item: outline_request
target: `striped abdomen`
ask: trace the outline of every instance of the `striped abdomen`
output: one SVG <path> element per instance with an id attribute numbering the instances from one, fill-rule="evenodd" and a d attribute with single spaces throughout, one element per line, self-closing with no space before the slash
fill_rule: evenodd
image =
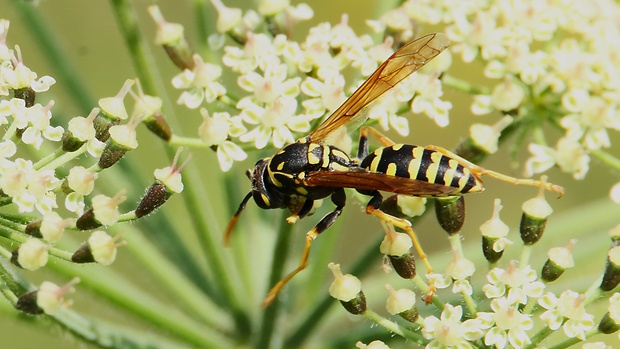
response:
<path id="1" fill-rule="evenodd" d="M 420 181 L 442 185 L 454 188 L 445 195 L 455 195 L 483 191 L 483 183 L 457 160 L 434 150 L 413 145 L 401 144 L 396 144 L 388 147 L 379 148 L 362 160 L 360 166 L 372 172 L 377 172 L 392 176 L 414 179 Z"/>

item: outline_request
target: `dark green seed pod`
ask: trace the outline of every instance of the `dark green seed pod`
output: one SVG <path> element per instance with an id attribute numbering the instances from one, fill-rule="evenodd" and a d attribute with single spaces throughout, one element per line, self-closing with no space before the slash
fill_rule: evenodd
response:
<path id="1" fill-rule="evenodd" d="M 92 263 L 96 262 L 96 261 L 93 255 L 90 247 L 88 243 L 84 243 L 84 244 L 80 246 L 76 252 L 72 255 L 71 260 L 76 263 Z"/>
<path id="2" fill-rule="evenodd" d="M 464 224 L 465 216 L 464 198 L 461 196 L 454 196 L 456 197 L 439 198 L 435 198 L 435 210 L 438 221 L 440 225 L 449 235 L 453 235 L 459 232 Z"/>
<path id="3" fill-rule="evenodd" d="M 135 211 L 136 218 L 139 218 L 149 214 L 162 205 L 170 198 L 171 194 L 166 188 L 163 184 L 155 183 L 150 186 Z"/>
<path id="4" fill-rule="evenodd" d="M 503 250 L 498 252 L 493 249 L 494 242 L 498 239 L 482 235 L 482 248 L 483 254 L 489 263 L 496 263 L 500 260 L 503 255 Z"/>
<path id="5" fill-rule="evenodd" d="M 365 296 L 363 292 L 364 291 L 360 291 L 355 298 L 349 301 L 340 301 L 343 306 L 346 310 L 352 314 L 356 315 L 363 314 L 367 310 L 367 306 Z"/>
<path id="6" fill-rule="evenodd" d="M 34 291 L 26 293 L 18 298 L 15 308 L 25 313 L 32 315 L 38 315 L 43 313 L 43 311 L 37 304 L 37 299 L 38 291 Z"/>
<path id="7" fill-rule="evenodd" d="M 541 271 L 541 279 L 546 282 L 551 282 L 557 280 L 563 273 L 565 269 L 560 266 L 554 262 L 550 260 L 547 260 L 543 267 Z"/>
<path id="8" fill-rule="evenodd" d="M 541 239 L 545 229 L 547 220 L 546 218 L 541 219 L 530 216 L 523 212 L 520 225 L 520 234 L 523 241 L 525 245 L 533 245 Z"/>
<path id="9" fill-rule="evenodd" d="M 24 232 L 27 234 L 37 238 L 42 238 L 42 233 L 41 235 L 40 229 L 42 221 L 38 221 L 32 222 L 26 225 L 25 230 Z"/>
<path id="10" fill-rule="evenodd" d="M 76 227 L 80 230 L 88 230 L 97 228 L 103 226 L 100 222 L 96 220 L 93 209 L 92 208 L 82 214 L 83 215 L 79 217 L 76 222 Z"/>
<path id="11" fill-rule="evenodd" d="M 601 290 L 606 291 L 610 291 L 614 289 L 620 282 L 620 247 L 616 246 L 611 249 L 608 253 L 606 268 L 600 287 Z"/>
<path id="12" fill-rule="evenodd" d="M 169 125 L 161 113 L 157 113 L 147 118 L 149 119 L 144 120 L 144 123 L 148 129 L 160 138 L 165 141 L 169 141 L 172 137 L 172 133 Z"/>
<path id="13" fill-rule="evenodd" d="M 411 249 L 409 253 L 401 256 L 394 256 L 388 255 L 394 269 L 398 274 L 400 276 L 405 279 L 410 279 L 414 278 L 416 274 L 416 270 L 415 259 L 413 255 L 413 249 Z"/>
<path id="14" fill-rule="evenodd" d="M 611 334 L 619 330 L 620 329 L 620 325 L 614 321 L 611 317 L 609 313 L 606 313 L 599 323 L 598 328 L 598 330 L 602 333 L 607 334 Z"/>

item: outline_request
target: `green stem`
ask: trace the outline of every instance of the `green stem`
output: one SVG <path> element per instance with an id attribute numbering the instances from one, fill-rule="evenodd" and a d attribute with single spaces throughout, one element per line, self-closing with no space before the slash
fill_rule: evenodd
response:
<path id="1" fill-rule="evenodd" d="M 223 332 L 232 330 L 233 324 L 229 315 L 223 311 L 193 283 L 173 264 L 158 250 L 144 236 L 141 232 L 129 226 L 125 226 L 122 230 L 125 232 L 123 239 L 128 242 L 127 247 L 138 260 L 142 262 L 142 268 L 149 271 L 161 284 L 168 294 L 183 304 L 189 313 L 205 322 L 211 328 Z"/>
<path id="2" fill-rule="evenodd" d="M 54 157 L 51 159 L 47 157 L 41 160 L 35 164 L 35 168 L 42 170 L 55 169 L 64 165 L 68 162 L 78 157 L 87 151 L 87 147 L 88 146 L 84 145 L 77 150 L 73 152 L 65 152 L 60 149 L 53 153 Z"/>
<path id="3" fill-rule="evenodd" d="M 568 348 L 578 343 L 582 342 L 584 341 L 576 337 L 572 337 L 556 345 L 554 345 L 547 348 L 550 349 L 563 349 Z M 586 333 L 585 338 L 589 338 L 600 333 L 596 327 Z"/>
<path id="4" fill-rule="evenodd" d="M 618 171 L 620 171 L 620 159 L 605 151 L 601 149 L 597 149 L 599 150 L 595 150 L 591 151 L 591 155 L 595 157 L 600 161 L 613 168 Z"/>
<path id="5" fill-rule="evenodd" d="M 199 138 L 195 137 L 186 137 L 184 136 L 172 135 L 171 139 L 167 142 L 171 145 L 178 146 L 186 146 L 194 148 L 207 148 L 206 144 Z"/>
<path id="6" fill-rule="evenodd" d="M 524 348 L 527 349 L 532 349 L 537 348 L 539 343 L 540 343 L 555 331 L 551 330 L 548 326 L 546 326 L 543 328 L 530 338 L 531 339 L 531 343 Z"/>
<path id="7" fill-rule="evenodd" d="M 108 268 L 102 268 L 97 265 L 76 267 L 72 264 L 62 263 L 49 263 L 49 267 L 68 277 L 80 277 L 80 285 L 86 286 L 103 297 L 125 309 L 128 313 L 141 317 L 148 322 L 165 329 L 175 336 L 200 347 L 217 348 L 230 346 L 231 342 L 219 333 L 178 312 L 170 302 L 166 304 L 155 299 L 144 289 L 139 288 L 128 282 L 121 276 L 113 272 Z"/>
<path id="8" fill-rule="evenodd" d="M 270 286 L 274 285 L 282 278 L 289 253 L 289 249 L 292 233 L 292 226 L 282 217 L 274 250 L 269 281 Z M 269 348 L 274 337 L 274 333 L 278 317 L 281 308 L 280 303 L 277 299 L 264 310 L 261 323 L 261 327 L 259 331 L 259 336 L 254 348 Z"/>
<path id="9" fill-rule="evenodd" d="M 31 238 L 31 237 L 19 231 L 14 230 L 5 226 L 0 226 L 0 236 L 15 242 L 22 243 L 26 241 Z M 51 255 L 66 261 L 71 261 L 72 253 L 49 245 L 48 249 L 48 253 Z"/>
<path id="10" fill-rule="evenodd" d="M 450 74 L 444 73 L 441 79 L 444 85 L 455 89 L 461 91 L 471 94 L 477 95 L 478 94 L 490 94 L 491 91 L 487 88 L 483 87 L 475 86 L 469 83 L 468 81 L 457 78 Z"/>
<path id="11" fill-rule="evenodd" d="M 391 321 L 370 310 L 368 310 L 362 314 L 364 317 L 372 321 L 381 326 L 389 331 L 414 342 L 420 345 L 426 345 L 429 341 L 424 338 L 421 334 L 414 332 L 408 330 L 394 322 Z"/>

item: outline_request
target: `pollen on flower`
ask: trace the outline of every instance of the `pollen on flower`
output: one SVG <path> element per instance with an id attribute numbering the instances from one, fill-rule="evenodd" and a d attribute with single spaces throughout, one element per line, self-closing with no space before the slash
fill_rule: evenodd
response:
<path id="1" fill-rule="evenodd" d="M 332 283 L 329 288 L 329 293 L 332 297 L 345 302 L 355 299 L 361 290 L 361 281 L 356 277 L 350 274 L 343 275 L 341 271 L 339 264 L 329 263 L 328 267 L 331 269 L 335 279 Z"/>
<path id="2" fill-rule="evenodd" d="M 97 221 L 104 225 L 111 225 L 117 222 L 120 215 L 118 208 L 118 205 L 126 200 L 127 198 L 124 194 L 126 190 L 123 190 L 111 198 L 104 195 L 98 195 L 92 198 L 92 207 Z"/>

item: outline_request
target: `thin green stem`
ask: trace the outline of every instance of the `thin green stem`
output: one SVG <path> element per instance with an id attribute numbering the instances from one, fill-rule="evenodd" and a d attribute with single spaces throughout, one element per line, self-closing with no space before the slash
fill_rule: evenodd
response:
<path id="1" fill-rule="evenodd" d="M 55 152 L 53 159 L 48 159 L 46 158 L 44 163 L 40 161 L 34 166 L 38 166 L 38 170 L 44 170 L 55 169 L 64 165 L 68 162 L 78 157 L 87 151 L 87 147 L 88 146 L 84 145 L 77 150 L 73 152 L 65 152 L 61 149 Z"/>
<path id="2" fill-rule="evenodd" d="M 193 283 L 173 264 L 158 250 L 152 244 L 149 240 L 144 237 L 142 233 L 131 226 L 126 226 L 122 229 L 124 233 L 123 239 L 128 242 L 127 247 L 138 260 L 142 262 L 142 269 L 150 271 L 151 275 L 158 279 L 163 289 L 185 306 L 189 313 L 207 324 L 211 328 L 222 332 L 231 331 L 233 328 L 233 323 L 230 316 L 222 310 L 203 292 Z"/>
<path id="3" fill-rule="evenodd" d="M 287 222 L 282 216 L 279 229 L 271 266 L 271 272 L 268 285 L 273 286 L 282 278 L 289 253 L 289 249 L 292 233 L 292 225 Z M 281 307 L 280 303 L 277 299 L 264 310 L 261 323 L 261 327 L 259 331 L 259 336 L 254 348 L 269 348 L 273 339 L 277 321 Z"/>
<path id="4" fill-rule="evenodd" d="M 18 230 L 14 230 L 5 226 L 0 226 L 0 236 L 15 242 L 22 243 L 26 241 L 31 238 L 31 237 Z M 53 256 L 61 259 L 66 261 L 70 261 L 73 253 L 68 251 L 63 250 L 56 247 L 48 246 L 48 253 Z"/>
<path id="5" fill-rule="evenodd" d="M 568 348 L 578 343 L 583 342 L 583 340 L 578 338 L 579 337 L 572 337 L 558 344 L 548 347 L 548 349 L 563 349 Z M 596 327 L 589 331 L 585 334 L 586 339 L 591 337 L 600 333 Z"/>
<path id="6" fill-rule="evenodd" d="M 174 135 L 172 135 L 172 136 L 168 142 L 170 145 L 179 146 L 186 146 L 194 148 L 207 148 L 207 146 L 202 140 L 202 139 L 195 137 L 189 137 Z"/>
<path id="7" fill-rule="evenodd" d="M 60 146 L 59 148 L 42 158 L 33 165 L 33 168 L 37 170 L 53 161 L 55 159 L 59 157 L 65 153 L 66 152 Z"/>
<path id="8" fill-rule="evenodd" d="M 613 168 L 618 171 L 620 171 L 620 159 L 605 151 L 601 149 L 597 149 L 599 150 L 595 150 L 591 151 L 591 155 L 598 159 L 600 161 L 612 168 Z"/>
<path id="9" fill-rule="evenodd" d="M 519 266 L 520 268 L 524 268 L 529 265 L 529 263 L 530 257 L 533 251 L 533 246 L 531 245 L 523 245 L 522 249 L 521 250 L 521 255 L 519 261 Z"/>
<path id="10" fill-rule="evenodd" d="M 457 90 L 476 95 L 477 94 L 490 94 L 490 89 L 483 87 L 475 86 L 469 83 L 468 81 L 457 78 L 452 75 L 445 73 L 442 77 L 442 83 L 446 86 L 453 88 Z"/>
<path id="11" fill-rule="evenodd" d="M 68 277 L 80 277 L 80 285 L 88 287 L 95 292 L 124 309 L 129 313 L 140 317 L 148 322 L 165 329 L 173 335 L 197 346 L 211 348 L 230 347 L 230 341 L 214 330 L 199 323 L 174 309 L 171 304 L 166 304 L 155 299 L 144 289 L 139 288 L 130 283 L 121 276 L 113 272 L 108 268 L 102 268 L 97 265 L 86 267 L 75 268 L 73 264 L 63 263 L 51 263 L 47 266 Z"/>
<path id="12" fill-rule="evenodd" d="M 530 338 L 531 339 L 531 343 L 524 348 L 526 349 L 532 349 L 537 348 L 540 343 L 555 331 L 551 329 L 547 326 L 545 326 L 545 327 L 538 331 L 535 335 Z"/>
<path id="13" fill-rule="evenodd" d="M 398 324 L 383 317 L 371 310 L 368 310 L 362 314 L 366 318 L 381 326 L 389 331 L 398 335 L 421 345 L 426 345 L 429 341 L 423 337 L 420 333 L 413 332 L 399 325 Z"/>

